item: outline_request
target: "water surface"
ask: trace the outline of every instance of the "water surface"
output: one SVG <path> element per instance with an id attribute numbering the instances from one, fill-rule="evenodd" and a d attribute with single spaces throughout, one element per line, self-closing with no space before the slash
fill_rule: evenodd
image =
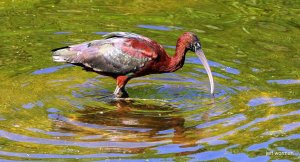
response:
<path id="1" fill-rule="evenodd" d="M 1 41 L 0 68 L 0 160 L 68 160 L 95 161 L 109 160 L 190 161 L 210 160 L 231 161 L 261 161 L 278 160 L 299 161 L 300 143 L 300 63 L 299 44 L 300 26 L 299 11 L 300 5 L 299 1 L 223 1 L 186 1 L 179 4 L 172 1 L 149 2 L 145 1 L 71 1 L 63 0 L 49 1 L 39 0 L 7 1 L 0 2 Z M 127 86 L 130 97 L 136 99 L 131 101 L 117 100 L 107 97 L 114 91 L 115 83 L 113 79 L 84 71 L 79 67 L 52 62 L 51 49 L 95 39 L 101 39 L 102 35 L 114 31 L 122 31 L 133 32 L 147 36 L 161 43 L 169 53 L 173 54 L 178 36 L 186 31 L 194 32 L 199 36 L 213 72 L 216 86 L 214 99 L 210 94 L 208 78 L 202 65 L 193 53 L 188 53 L 185 66 L 175 73 L 154 75 L 133 79 Z M 289 152 L 289 155 L 271 155 L 272 152 Z"/>

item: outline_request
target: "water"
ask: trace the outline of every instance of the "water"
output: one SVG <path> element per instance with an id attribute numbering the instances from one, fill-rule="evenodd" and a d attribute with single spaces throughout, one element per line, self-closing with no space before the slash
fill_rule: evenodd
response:
<path id="1" fill-rule="evenodd" d="M 119 159 L 131 161 L 147 160 L 152 161 L 190 161 L 209 160 L 232 161 L 259 161 L 278 160 L 299 161 L 300 143 L 300 78 L 299 31 L 300 24 L 299 13 L 300 3 L 296 1 L 258 1 L 254 0 L 244 1 L 186 1 L 179 4 L 172 1 L 68 1 L 64 0 L 50 1 L 6 1 L 0 3 L 1 26 L 0 85 L 0 160 L 61 160 L 100 161 L 105 160 L 118 161 Z M 118 100 L 106 97 L 114 91 L 115 82 L 110 78 L 83 71 L 80 67 L 71 66 L 52 62 L 51 49 L 95 39 L 101 39 L 102 35 L 114 31 L 123 31 L 139 33 L 155 40 L 162 44 L 170 54 L 174 53 L 175 44 L 179 35 L 186 31 L 194 32 L 200 37 L 205 53 L 213 72 L 216 86 L 215 97 L 211 98 L 208 77 L 195 54 L 189 53 L 183 68 L 175 73 L 145 76 L 131 80 L 127 88 L 131 98 L 136 98 L 130 101 Z"/>

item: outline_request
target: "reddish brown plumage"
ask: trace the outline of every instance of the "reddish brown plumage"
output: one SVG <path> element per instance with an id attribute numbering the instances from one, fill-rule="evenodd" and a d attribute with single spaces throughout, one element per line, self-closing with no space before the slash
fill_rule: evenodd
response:
<path id="1" fill-rule="evenodd" d="M 125 87 L 125 86 L 129 80 L 133 78 L 151 74 L 173 72 L 181 68 L 184 64 L 185 59 L 185 55 L 189 48 L 191 43 L 194 41 L 193 38 L 194 35 L 191 33 L 185 33 L 180 37 L 178 38 L 176 46 L 176 50 L 174 56 L 172 57 L 167 54 L 164 48 L 155 41 L 151 41 L 150 45 L 148 42 L 147 42 L 135 39 L 128 40 L 131 44 L 131 48 L 125 48 L 124 51 L 128 52 L 128 54 L 135 56 L 136 52 L 132 52 L 132 48 L 135 49 L 143 49 L 140 51 L 143 55 L 139 54 L 139 56 L 144 56 L 152 58 L 152 60 L 148 61 L 140 70 L 136 72 L 131 76 L 130 77 L 124 76 L 118 76 L 117 79 L 117 85 L 121 88 Z M 194 40 L 197 41 L 199 40 Z"/>
<path id="2" fill-rule="evenodd" d="M 152 46 L 155 50 L 155 54 L 153 55 L 157 55 L 158 59 L 155 59 L 148 62 L 141 70 L 141 71 L 138 72 L 133 76 L 137 77 L 150 74 L 159 73 L 164 73 L 173 72 L 179 69 L 184 65 L 185 57 L 186 52 L 190 49 L 190 45 L 193 41 L 197 41 L 192 39 L 193 35 L 192 33 L 184 33 L 177 41 L 175 53 L 173 57 L 168 55 L 162 46 L 158 44 L 158 43 L 154 41 L 152 42 Z"/>
<path id="3" fill-rule="evenodd" d="M 123 43 L 126 45 L 122 46 L 122 50 L 126 53 L 134 57 L 139 58 L 148 57 L 152 59 L 155 59 L 157 56 L 157 51 L 160 49 L 156 47 L 160 46 L 155 42 L 153 41 L 150 42 L 139 39 L 131 38 L 129 39 L 128 39 Z"/>
<path id="4" fill-rule="evenodd" d="M 179 69 L 183 66 L 186 52 L 189 50 L 195 50 L 197 48 L 201 48 L 200 42 L 195 34 L 187 32 L 180 36 L 177 41 L 175 53 L 173 57 L 168 55 L 162 46 L 155 41 L 143 36 L 132 33 L 116 32 L 107 35 L 107 39 L 88 42 L 59 49 L 54 51 L 54 57 L 65 60 L 67 62 L 82 66 L 90 69 L 100 74 L 111 76 L 117 80 L 117 87 L 114 93 L 119 97 L 127 97 L 128 95 L 125 90 L 125 86 L 130 79 L 150 74 L 173 72 Z"/>

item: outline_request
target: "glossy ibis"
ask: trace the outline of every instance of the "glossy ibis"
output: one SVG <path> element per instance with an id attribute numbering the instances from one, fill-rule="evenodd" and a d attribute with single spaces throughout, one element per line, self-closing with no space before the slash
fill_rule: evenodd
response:
<path id="1" fill-rule="evenodd" d="M 53 54 L 53 60 L 57 62 L 65 62 L 81 66 L 86 70 L 95 72 L 104 75 L 110 76 L 116 79 L 117 86 L 114 92 L 114 96 L 123 98 L 128 97 L 128 93 L 125 90 L 125 85 L 130 79 L 151 74 L 174 72 L 182 67 L 184 63 L 186 54 L 188 50 L 195 52 L 204 66 L 210 81 L 211 91 L 212 95 L 214 91 L 214 84 L 211 71 L 205 56 L 202 50 L 200 42 L 198 38 L 194 33 L 186 32 L 179 37 L 177 42 L 175 55 L 172 57 L 167 54 L 162 45 L 159 44 L 155 41 L 143 36 L 134 33 L 120 32 L 114 32 L 104 35 L 105 39 L 86 42 L 80 44 L 72 45 L 52 50 Z"/>

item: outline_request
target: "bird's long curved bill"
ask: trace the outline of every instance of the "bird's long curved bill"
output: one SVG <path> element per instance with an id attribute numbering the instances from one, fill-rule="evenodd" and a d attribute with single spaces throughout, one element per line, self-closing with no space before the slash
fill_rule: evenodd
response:
<path id="1" fill-rule="evenodd" d="M 214 92 L 214 83 L 212 73 L 210 69 L 210 67 L 206 58 L 203 51 L 200 49 L 199 49 L 195 51 L 196 55 L 198 56 L 202 63 L 208 75 L 210 83 L 211 90 L 211 94 L 215 93 Z"/>

